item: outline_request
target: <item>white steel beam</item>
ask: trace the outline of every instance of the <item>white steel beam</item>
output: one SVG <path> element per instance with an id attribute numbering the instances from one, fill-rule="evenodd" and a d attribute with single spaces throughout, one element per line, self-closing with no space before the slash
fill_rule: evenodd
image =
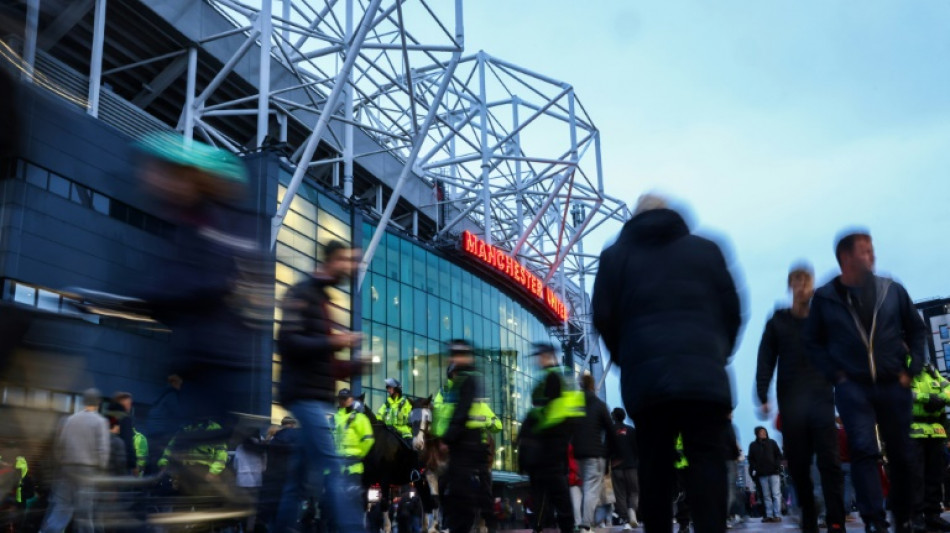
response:
<path id="1" fill-rule="evenodd" d="M 87 112 L 94 117 L 98 117 L 99 104 L 101 85 L 102 64 L 107 3 L 106 0 L 96 0 L 95 7 L 93 35 L 92 38 L 92 50 L 90 66 L 90 75 L 88 95 L 88 108 Z"/>

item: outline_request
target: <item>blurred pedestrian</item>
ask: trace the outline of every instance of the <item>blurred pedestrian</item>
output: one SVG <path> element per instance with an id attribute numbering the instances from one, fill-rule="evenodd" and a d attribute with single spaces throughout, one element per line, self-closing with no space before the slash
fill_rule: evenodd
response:
<path id="1" fill-rule="evenodd" d="M 532 499 L 536 507 L 534 531 L 542 531 L 545 514 L 551 509 L 556 513 L 557 525 L 562 533 L 573 532 L 575 525 L 575 519 L 568 482 L 568 446 L 575 434 L 577 419 L 584 417 L 584 396 L 567 377 L 569 371 L 559 365 L 555 347 L 549 343 L 536 343 L 533 352 L 536 366 L 543 376 L 532 391 L 532 406 L 519 435 L 521 442 L 519 453 L 522 469 L 526 470 L 529 476 Z"/>
<path id="2" fill-rule="evenodd" d="M 802 335 L 807 319 L 814 286 L 813 272 L 808 264 L 793 265 L 788 274 L 787 283 L 793 299 L 791 308 L 777 310 L 766 324 L 759 347 L 756 377 L 756 390 L 762 413 L 767 416 L 771 411 L 768 394 L 773 374 L 778 367 L 776 382 L 778 406 L 782 416 L 783 442 L 789 469 L 801 511 L 801 526 L 804 533 L 818 533 L 819 524 L 811 472 L 813 461 L 817 459 L 823 497 L 826 508 L 826 519 L 830 532 L 840 531 L 844 526 L 843 479 L 840 464 L 834 420 L 834 393 L 831 385 L 812 363 L 806 349 Z"/>
<path id="3" fill-rule="evenodd" d="M 281 421 L 281 425 L 271 427 L 268 431 L 268 437 L 266 441 L 266 467 L 262 477 L 262 487 L 260 492 L 259 521 L 267 526 L 273 531 L 280 501 L 286 485 L 289 479 L 299 479 L 302 473 L 290 471 L 300 432 L 295 419 L 286 415 Z"/>
<path id="4" fill-rule="evenodd" d="M 757 480 L 761 489 L 761 495 L 765 508 L 763 522 L 781 522 L 782 499 L 781 482 L 781 463 L 783 459 L 781 451 L 777 443 L 769 437 L 767 429 L 760 426 L 755 428 L 755 440 L 750 444 L 747 456 L 749 463 L 750 475 Z"/>
<path id="5" fill-rule="evenodd" d="M 110 458 L 107 473 L 112 476 L 125 476 L 130 474 L 131 470 L 128 468 L 126 458 L 126 448 L 124 440 L 121 437 L 121 425 L 115 417 L 109 417 L 110 441 Z"/>
<path id="6" fill-rule="evenodd" d="M 283 318 L 278 334 L 277 346 L 282 359 L 280 386 L 280 400 L 300 424 L 299 443 L 289 472 L 307 471 L 306 479 L 322 487 L 322 493 L 312 496 L 326 500 L 321 508 L 329 510 L 328 524 L 334 524 L 340 531 L 357 531 L 362 529 L 362 513 L 357 500 L 346 497 L 341 484 L 341 463 L 336 453 L 330 420 L 335 411 L 336 381 L 349 379 L 361 371 L 361 361 L 342 360 L 335 357 L 338 352 L 360 347 L 363 336 L 357 332 L 340 332 L 335 329 L 328 310 L 330 299 L 326 289 L 351 279 L 357 270 L 360 255 L 359 250 L 338 241 L 330 241 L 324 249 L 324 261 L 309 278 L 291 287 L 281 304 Z M 294 527 L 300 513 L 300 501 L 306 496 L 299 476 L 288 476 L 280 506 L 276 530 L 283 533 Z"/>
<path id="7" fill-rule="evenodd" d="M 595 526 L 595 514 L 601 503 L 604 486 L 604 480 L 607 475 L 607 459 L 616 454 L 617 447 L 613 424 L 606 405 L 594 392 L 595 384 L 593 377 L 589 374 L 584 374 L 581 379 L 581 389 L 584 395 L 584 416 L 578 418 L 573 440 L 574 457 L 577 461 L 582 481 L 583 493 L 582 512 L 580 530 L 589 530 Z"/>
<path id="8" fill-rule="evenodd" d="M 475 524 L 480 513 L 485 520 L 487 529 L 493 533 L 495 529 L 495 522 L 491 507 L 490 434 L 496 421 L 487 419 L 484 409 L 484 386 L 481 374 L 475 369 L 474 348 L 471 343 L 463 339 L 456 339 L 449 342 L 447 350 L 450 362 L 456 368 L 453 383 L 443 399 L 442 412 L 436 414 L 435 426 L 444 426 L 443 419 L 448 418 L 447 428 L 442 436 L 442 441 L 448 448 L 448 462 L 444 502 L 445 524 L 450 531 L 469 531 Z"/>
<path id="9" fill-rule="evenodd" d="M 815 291 L 805 331 L 806 342 L 814 363 L 835 386 L 836 406 L 846 429 L 850 450 L 852 473 L 859 510 L 868 533 L 884 532 L 887 528 L 878 463 L 881 452 L 878 442 L 878 434 L 883 440 L 889 461 L 891 487 L 889 501 L 898 533 L 910 532 L 913 491 L 911 477 L 912 450 L 909 433 L 912 407 L 911 379 L 922 370 L 925 357 L 927 330 L 904 287 L 891 279 L 874 275 L 874 250 L 870 234 L 856 230 L 838 240 L 835 251 L 842 274 Z"/>
<path id="10" fill-rule="evenodd" d="M 186 423 L 184 409 L 181 403 L 181 392 L 183 380 L 179 374 L 169 374 L 166 379 L 167 385 L 160 395 L 154 400 L 148 414 L 145 427 L 145 433 L 148 437 L 150 444 L 149 467 L 155 465 L 170 440 L 182 425 Z"/>
<path id="11" fill-rule="evenodd" d="M 627 530 L 638 527 L 637 514 L 639 503 L 639 483 L 637 470 L 639 465 L 636 440 L 636 429 L 625 423 L 626 413 L 622 408 L 616 407 L 611 413 L 614 425 L 614 433 L 618 442 L 620 461 L 612 467 L 611 471 L 613 486 L 616 498 L 615 507 L 617 514 L 624 523 L 623 529 Z"/>
<path id="12" fill-rule="evenodd" d="M 41 533 L 62 533 L 75 516 L 74 527 L 78 533 L 95 531 L 93 490 L 91 484 L 95 477 L 102 475 L 108 469 L 110 456 L 110 438 L 109 421 L 98 413 L 102 394 L 96 389 L 87 389 L 83 394 L 83 410 L 66 418 L 58 432 L 55 444 L 55 455 L 59 469 L 53 489 L 51 504 L 41 527 Z"/>
<path id="13" fill-rule="evenodd" d="M 716 243 L 691 234 L 682 216 L 666 206 L 665 200 L 651 194 L 640 198 L 633 218 L 625 224 L 616 242 L 602 252 L 592 300 L 593 321 L 621 373 L 621 389 L 625 406 L 636 426 L 639 447 L 642 520 L 648 533 L 671 532 L 672 512 L 668 497 L 673 491 L 676 435 L 682 434 L 689 463 L 688 495 L 697 533 L 724 531 L 726 523 L 726 453 L 722 445 L 732 406 L 731 386 L 726 367 L 735 346 L 741 322 L 738 292 L 723 255 Z"/>
<path id="14" fill-rule="evenodd" d="M 244 499 L 250 503 L 255 510 L 259 507 L 259 501 L 260 493 L 263 482 L 263 473 L 266 468 L 266 461 L 265 446 L 262 442 L 259 434 L 248 434 L 235 450 L 232 462 L 232 467 L 235 473 L 235 481 L 237 486 L 244 494 Z M 246 532 L 254 532 L 257 522 L 257 513 L 252 513 L 244 523 Z"/>
<path id="15" fill-rule="evenodd" d="M 133 397 L 131 393 L 122 391 L 117 391 L 113 395 L 111 400 L 106 408 L 106 415 L 112 417 L 114 416 L 118 423 L 119 428 L 118 435 L 121 439 L 124 445 L 125 456 L 124 461 L 128 472 L 137 475 L 137 460 L 134 440 L 135 438 L 133 414 Z"/>

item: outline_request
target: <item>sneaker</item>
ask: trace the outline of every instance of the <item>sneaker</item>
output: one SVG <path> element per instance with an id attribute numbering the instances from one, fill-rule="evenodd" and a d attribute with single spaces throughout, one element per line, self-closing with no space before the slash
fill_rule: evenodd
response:
<path id="1" fill-rule="evenodd" d="M 770 523 L 773 521 L 771 517 L 766 516 L 762 518 L 761 522 L 764 523 Z"/>
<path id="2" fill-rule="evenodd" d="M 634 529 L 634 527 L 629 523 L 625 523 L 622 528 L 622 530 L 627 531 Z"/>
<path id="3" fill-rule="evenodd" d="M 772 522 L 777 523 L 778 523 L 782 522 L 782 518 L 780 516 L 776 516 L 772 518 Z"/>

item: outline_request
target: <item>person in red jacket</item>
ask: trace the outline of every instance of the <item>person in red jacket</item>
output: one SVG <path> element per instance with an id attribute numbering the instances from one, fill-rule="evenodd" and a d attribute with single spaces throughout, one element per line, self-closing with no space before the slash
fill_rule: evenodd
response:
<path id="1" fill-rule="evenodd" d="M 582 518 L 581 511 L 583 496 L 582 480 L 579 474 L 579 469 L 578 464 L 574 456 L 573 443 L 568 446 L 568 479 L 571 497 L 574 513 L 575 528 L 579 527 Z"/>

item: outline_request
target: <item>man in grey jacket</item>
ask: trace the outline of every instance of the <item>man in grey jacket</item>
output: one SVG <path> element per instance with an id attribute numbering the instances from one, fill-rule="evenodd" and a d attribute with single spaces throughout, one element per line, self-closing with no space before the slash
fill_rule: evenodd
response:
<path id="1" fill-rule="evenodd" d="M 80 533 L 94 531 L 92 492 L 88 484 L 94 477 L 103 473 L 109 464 L 110 450 L 110 437 L 108 421 L 98 413 L 101 395 L 95 388 L 86 390 L 83 394 L 84 409 L 66 418 L 59 430 L 55 446 L 55 453 L 61 470 L 53 490 L 51 505 L 46 515 L 41 529 L 41 533 L 58 533 L 63 532 L 74 516 L 76 517 L 75 530 Z"/>

